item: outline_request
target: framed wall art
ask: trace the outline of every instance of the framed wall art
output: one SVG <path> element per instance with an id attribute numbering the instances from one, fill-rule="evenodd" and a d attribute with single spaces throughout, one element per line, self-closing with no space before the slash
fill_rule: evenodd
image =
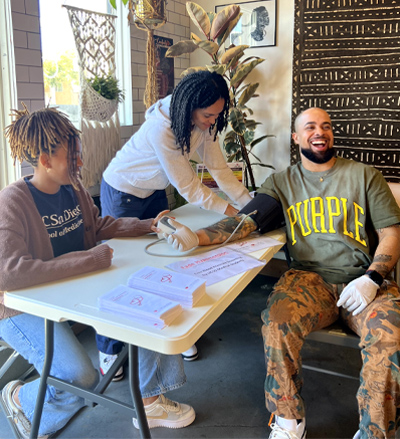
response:
<path id="1" fill-rule="evenodd" d="M 231 33 L 226 43 L 226 47 L 231 44 L 240 45 L 246 44 L 250 47 L 256 47 L 275 46 L 276 42 L 276 0 L 265 0 L 263 1 L 255 1 L 243 3 L 234 3 L 240 6 L 242 15 L 241 19 Z M 215 12 L 217 13 L 226 7 L 229 4 L 215 6 Z"/>
<path id="2" fill-rule="evenodd" d="M 174 86 L 174 58 L 169 58 L 165 57 L 166 52 L 169 47 L 173 45 L 173 39 L 160 36 L 154 35 L 155 52 L 157 72 L 158 94 L 158 98 L 162 98 L 172 93 Z"/>

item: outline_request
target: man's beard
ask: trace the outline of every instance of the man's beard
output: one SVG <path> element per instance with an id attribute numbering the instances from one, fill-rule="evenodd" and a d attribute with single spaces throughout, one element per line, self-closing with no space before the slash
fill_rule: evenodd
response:
<path id="1" fill-rule="evenodd" d="M 334 148 L 330 148 L 325 151 L 321 152 L 315 152 L 311 149 L 301 148 L 301 153 L 309 160 L 314 163 L 321 164 L 327 163 L 331 158 L 335 156 L 335 152 Z"/>

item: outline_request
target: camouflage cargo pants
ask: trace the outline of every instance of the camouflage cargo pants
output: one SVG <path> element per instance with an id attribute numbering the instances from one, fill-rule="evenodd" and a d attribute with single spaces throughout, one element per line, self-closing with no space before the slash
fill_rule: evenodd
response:
<path id="1" fill-rule="evenodd" d="M 400 421 L 400 294 L 397 285 L 390 281 L 385 281 L 374 300 L 365 310 L 355 317 L 336 305 L 341 287 L 324 282 L 320 276 L 314 273 L 296 270 L 290 270 L 281 277 L 268 300 L 267 307 L 262 313 L 265 356 L 267 373 L 265 383 L 266 406 L 270 412 L 288 419 L 300 419 L 305 417 L 304 401 L 301 397 L 302 381 L 300 352 L 305 338 L 310 332 L 326 327 L 338 319 L 339 314 L 350 328 L 360 336 L 360 345 L 363 364 L 360 376 L 360 385 L 357 396 L 359 406 L 361 439 L 393 438 Z"/>

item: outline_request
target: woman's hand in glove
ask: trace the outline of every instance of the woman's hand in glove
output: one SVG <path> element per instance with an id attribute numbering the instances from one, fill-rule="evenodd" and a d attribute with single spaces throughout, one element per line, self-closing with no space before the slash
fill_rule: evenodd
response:
<path id="1" fill-rule="evenodd" d="M 379 286 L 367 276 L 364 275 L 351 281 L 343 290 L 337 303 L 337 307 L 342 306 L 350 312 L 353 312 L 353 316 L 357 315 L 367 307 L 367 305 L 373 301 L 377 293 Z"/>
<path id="2" fill-rule="evenodd" d="M 167 222 L 177 230 L 172 234 L 168 234 L 164 233 L 163 236 L 167 241 L 173 248 L 182 252 L 188 251 L 199 245 L 199 240 L 197 234 L 190 229 L 186 226 L 170 218 Z"/>

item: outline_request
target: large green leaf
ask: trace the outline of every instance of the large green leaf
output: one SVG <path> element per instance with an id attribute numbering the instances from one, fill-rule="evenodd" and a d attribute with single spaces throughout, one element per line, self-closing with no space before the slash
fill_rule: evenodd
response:
<path id="1" fill-rule="evenodd" d="M 240 13 L 236 18 L 229 22 L 228 26 L 222 36 L 218 37 L 217 39 L 217 43 L 221 46 L 226 40 L 239 21 L 242 15 L 242 13 Z"/>
<path id="2" fill-rule="evenodd" d="M 238 66 L 241 55 L 239 54 L 231 59 L 228 64 L 228 69 L 232 71 L 233 75 L 232 73 L 232 77 L 235 72 L 235 70 L 237 67 Z"/>
<path id="3" fill-rule="evenodd" d="M 200 71 L 204 71 L 208 70 L 207 67 L 189 67 L 189 68 L 182 72 L 181 75 L 181 76 L 185 76 L 192 73 Z"/>
<path id="4" fill-rule="evenodd" d="M 254 138 L 254 131 L 250 130 L 248 130 L 244 133 L 243 137 L 245 141 L 245 145 L 249 145 L 252 141 Z"/>
<path id="5" fill-rule="evenodd" d="M 238 109 L 233 107 L 230 111 L 229 116 L 229 122 L 232 128 L 237 134 L 242 135 L 246 132 L 246 127 L 244 119 L 242 112 Z"/>
<path id="6" fill-rule="evenodd" d="M 198 45 L 198 43 L 199 43 L 204 40 L 202 40 L 202 39 L 192 32 L 191 35 L 191 39 L 194 43 Z"/>
<path id="7" fill-rule="evenodd" d="M 274 137 L 276 136 L 273 135 L 264 135 L 258 138 L 251 142 L 250 146 L 253 147 L 259 143 L 267 138 Z"/>
<path id="8" fill-rule="evenodd" d="M 259 85 L 259 83 L 252 83 L 254 84 L 250 84 L 243 92 L 240 96 L 238 103 L 240 106 L 245 105 L 253 96 Z"/>
<path id="9" fill-rule="evenodd" d="M 252 167 L 253 165 L 257 166 L 264 167 L 272 169 L 275 169 L 274 166 L 265 164 L 263 163 L 252 163 Z"/>
<path id="10" fill-rule="evenodd" d="M 236 138 L 236 133 L 233 131 L 232 130 L 228 131 L 225 135 L 224 142 L 233 142 Z"/>
<path id="11" fill-rule="evenodd" d="M 252 56 L 248 57 L 243 60 L 241 60 L 241 65 L 243 65 L 247 63 L 251 60 L 256 59 L 260 59 L 259 57 L 255 56 Z"/>
<path id="12" fill-rule="evenodd" d="M 219 47 L 217 44 L 211 41 L 206 40 L 202 40 L 199 42 L 195 42 L 196 45 L 211 55 L 215 54 L 218 51 Z"/>
<path id="13" fill-rule="evenodd" d="M 253 157 L 261 163 L 261 159 L 257 156 L 255 155 L 253 151 L 250 150 L 249 153 Z"/>
<path id="14" fill-rule="evenodd" d="M 219 64 L 215 65 L 208 65 L 206 66 L 209 72 L 215 72 L 221 75 L 222 75 L 225 73 L 226 69 L 226 65 L 222 65 Z"/>
<path id="15" fill-rule="evenodd" d="M 248 83 L 247 84 L 243 84 L 239 87 L 236 89 L 236 93 L 237 95 L 244 91 L 247 88 L 252 84 Z"/>
<path id="16" fill-rule="evenodd" d="M 202 7 L 192 2 L 186 2 L 186 6 L 189 16 L 193 22 L 203 33 L 207 38 L 209 38 L 211 26 L 209 17 Z"/>
<path id="17" fill-rule="evenodd" d="M 168 48 L 168 49 L 165 55 L 167 57 L 175 57 L 179 56 L 183 54 L 186 54 L 194 52 L 198 47 L 192 40 L 185 40 L 177 43 Z"/>
<path id="18" fill-rule="evenodd" d="M 240 46 L 235 46 L 226 50 L 224 54 L 220 57 L 220 62 L 223 64 L 229 63 L 228 62 L 237 55 L 239 59 L 244 53 L 244 50 L 250 46 L 246 45 L 238 45 Z"/>
<path id="19" fill-rule="evenodd" d="M 237 143 L 233 142 L 227 142 L 229 143 L 224 143 L 224 149 L 229 156 L 233 154 L 237 153 L 237 151 L 241 149 L 241 145 Z"/>
<path id="20" fill-rule="evenodd" d="M 241 149 L 236 152 L 236 153 L 229 156 L 227 161 L 230 163 L 233 162 L 240 162 L 242 159 L 243 158 L 241 153 Z"/>
<path id="21" fill-rule="evenodd" d="M 246 127 L 249 130 L 254 131 L 256 128 L 256 126 L 261 124 L 261 122 L 257 122 L 254 120 L 249 119 L 245 121 Z"/>
<path id="22" fill-rule="evenodd" d="M 230 23 L 234 21 L 240 12 L 240 7 L 236 5 L 229 5 L 219 12 L 218 12 L 212 23 L 210 35 L 210 38 L 213 40 L 217 39 L 221 35 L 222 35 L 228 27 Z"/>
<path id="23" fill-rule="evenodd" d="M 216 13 L 207 11 L 208 12 L 206 12 L 209 18 L 210 22 L 211 26 L 212 24 L 212 23 L 216 15 Z"/>
<path id="24" fill-rule="evenodd" d="M 244 105 L 237 105 L 237 108 L 241 110 L 245 115 L 248 113 L 251 115 L 253 115 L 253 113 L 254 113 L 252 109 Z"/>
<path id="25" fill-rule="evenodd" d="M 245 64 L 238 68 L 235 74 L 232 78 L 230 82 L 231 86 L 236 87 L 241 84 L 239 83 L 244 80 L 247 76 L 256 66 L 264 61 L 265 60 L 260 58 L 252 61 L 246 64 Z"/>

